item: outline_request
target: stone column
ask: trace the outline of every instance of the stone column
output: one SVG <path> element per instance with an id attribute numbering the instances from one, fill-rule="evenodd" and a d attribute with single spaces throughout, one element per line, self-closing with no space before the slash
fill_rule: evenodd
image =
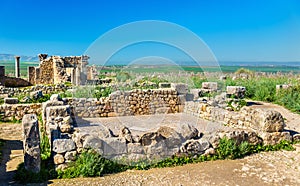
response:
<path id="1" fill-rule="evenodd" d="M 80 78 L 81 74 L 81 69 L 78 67 L 76 67 L 75 74 L 75 85 L 77 86 L 81 85 L 81 76 Z"/>
<path id="2" fill-rule="evenodd" d="M 20 56 L 15 56 L 15 77 L 18 78 L 20 77 Z"/>
<path id="3" fill-rule="evenodd" d="M 34 114 L 25 114 L 22 120 L 23 132 L 23 138 L 24 158 L 24 163 L 25 169 L 36 173 L 40 172 L 41 166 L 41 160 L 40 139 L 37 115 Z"/>
<path id="4" fill-rule="evenodd" d="M 76 75 L 75 77 L 76 73 L 76 68 L 73 68 L 71 72 L 71 81 L 72 85 L 76 85 L 76 77 L 75 79 Z"/>
<path id="5" fill-rule="evenodd" d="M 6 76 L 5 75 L 5 66 L 0 66 L 0 77 Z"/>

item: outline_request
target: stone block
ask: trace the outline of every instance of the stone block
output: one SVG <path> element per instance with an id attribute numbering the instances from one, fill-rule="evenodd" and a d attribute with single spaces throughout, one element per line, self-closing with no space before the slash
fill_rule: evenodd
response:
<path id="1" fill-rule="evenodd" d="M 158 135 L 161 135 L 164 139 L 163 141 L 168 149 L 179 148 L 181 145 L 184 139 L 182 137 L 176 130 L 170 127 L 165 126 L 161 126 L 157 131 Z"/>
<path id="2" fill-rule="evenodd" d="M 17 104 L 18 102 L 18 98 L 4 98 L 4 103 L 7 104 Z"/>
<path id="3" fill-rule="evenodd" d="M 34 91 L 30 93 L 30 96 L 31 98 L 36 100 L 43 97 L 43 94 L 41 90 L 37 90 L 39 91 Z"/>
<path id="4" fill-rule="evenodd" d="M 180 148 L 180 152 L 182 153 L 186 153 L 190 155 L 199 155 L 204 154 L 207 149 L 209 149 L 210 145 L 209 141 L 205 139 L 193 140 L 193 139 L 185 142 Z"/>
<path id="5" fill-rule="evenodd" d="M 171 88 L 175 89 L 179 95 L 185 94 L 188 93 L 188 86 L 187 84 L 179 83 L 171 83 Z"/>
<path id="6" fill-rule="evenodd" d="M 76 147 L 74 141 L 70 139 L 57 139 L 53 141 L 53 148 L 52 148 L 54 152 L 59 153 L 63 153 L 68 152 L 74 150 L 75 150 Z"/>
<path id="7" fill-rule="evenodd" d="M 70 161 L 75 161 L 76 159 L 77 151 L 69 151 L 71 152 L 66 152 L 65 156 L 64 157 L 67 162 Z"/>
<path id="8" fill-rule="evenodd" d="M 263 140 L 263 144 L 266 145 L 274 145 L 280 143 L 280 141 L 284 140 L 286 141 L 290 141 L 290 143 L 293 139 L 289 132 L 275 132 L 269 133 L 265 132 L 267 133 L 263 133 L 261 136 Z"/>
<path id="9" fill-rule="evenodd" d="M 84 141 L 83 144 L 83 148 L 88 149 L 90 148 L 95 150 L 96 151 L 101 154 L 103 154 L 103 142 L 104 144 L 103 140 L 98 137 L 92 136 L 87 136 Z"/>
<path id="10" fill-rule="evenodd" d="M 66 117 L 71 115 L 71 110 L 69 105 L 64 105 L 60 106 L 53 106 L 46 108 L 46 117 L 48 118 L 52 116 L 54 117 L 58 117 L 58 116 L 62 117 Z M 47 118 L 46 122 L 48 120 Z"/>
<path id="11" fill-rule="evenodd" d="M 159 88 L 171 88 L 171 84 L 169 83 L 159 83 Z"/>
<path id="12" fill-rule="evenodd" d="M 190 124 L 184 123 L 183 123 L 179 125 L 177 129 L 176 129 L 178 133 L 182 134 L 181 135 L 185 140 L 194 139 L 198 138 L 198 133 L 199 133 L 198 129 L 194 126 Z"/>
<path id="13" fill-rule="evenodd" d="M 50 101 L 62 101 L 62 99 L 60 95 L 58 94 L 53 94 L 52 96 L 51 94 Z"/>
<path id="14" fill-rule="evenodd" d="M 178 101 L 180 105 L 184 105 L 186 101 L 186 95 L 178 95 L 178 100 L 180 101 Z"/>
<path id="15" fill-rule="evenodd" d="M 200 94 L 199 94 L 201 91 L 201 89 L 192 89 L 191 88 L 190 93 L 194 95 L 194 99 L 198 99 L 200 96 Z"/>
<path id="16" fill-rule="evenodd" d="M 128 154 L 142 154 L 146 153 L 144 151 L 143 145 L 142 147 L 140 143 L 130 143 L 128 144 L 127 145 Z"/>
<path id="17" fill-rule="evenodd" d="M 54 164 L 59 165 L 57 164 L 61 164 L 65 162 L 64 156 L 60 154 L 56 154 L 53 158 L 54 162 Z"/>
<path id="18" fill-rule="evenodd" d="M 187 93 L 186 96 L 186 101 L 193 101 L 194 99 L 194 95 L 190 93 Z"/>
<path id="19" fill-rule="evenodd" d="M 121 141 L 120 139 L 116 138 L 108 138 L 103 141 L 103 154 L 105 157 L 109 157 L 113 155 L 113 156 L 116 155 L 127 154 L 127 146 L 125 141 Z"/>
<path id="20" fill-rule="evenodd" d="M 41 157 L 40 144 L 40 140 L 38 122 L 37 116 L 34 114 L 25 114 L 22 120 L 23 134 L 23 138 L 24 158 L 24 163 L 25 169 L 36 173 L 40 171 L 41 167 Z"/>
<path id="21" fill-rule="evenodd" d="M 216 91 L 218 89 L 218 85 L 217 82 L 202 82 L 202 89 L 211 89 L 209 90 Z"/>
<path id="22" fill-rule="evenodd" d="M 226 90 L 227 95 L 232 96 L 232 95 L 238 98 L 244 98 L 246 90 L 246 88 L 241 86 L 228 86 L 227 85 Z"/>
<path id="23" fill-rule="evenodd" d="M 263 112 L 261 118 L 262 118 L 261 122 L 262 130 L 266 132 L 282 132 L 285 126 L 284 119 L 280 113 L 274 110 L 270 110 Z"/>

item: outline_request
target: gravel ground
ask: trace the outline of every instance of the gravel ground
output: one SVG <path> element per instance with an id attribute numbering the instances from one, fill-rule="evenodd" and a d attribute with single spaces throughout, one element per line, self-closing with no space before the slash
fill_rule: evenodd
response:
<path id="1" fill-rule="evenodd" d="M 213 161 L 174 167 L 154 169 L 144 171 L 132 170 L 112 175 L 108 175 L 103 177 L 93 178 L 80 178 L 72 179 L 50 180 L 49 184 L 54 186 L 57 185 L 104 185 L 243 185 L 247 186 L 258 185 L 300 185 L 300 143 L 294 147 L 296 147 L 296 151 L 288 151 L 266 152 L 252 155 L 243 159 L 231 160 L 223 160 Z"/>

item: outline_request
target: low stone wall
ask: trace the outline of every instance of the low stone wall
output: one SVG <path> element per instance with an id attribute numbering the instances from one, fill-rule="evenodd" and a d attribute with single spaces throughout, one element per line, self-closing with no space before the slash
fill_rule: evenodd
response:
<path id="1" fill-rule="evenodd" d="M 64 102 L 72 107 L 75 113 L 74 114 L 79 117 L 86 117 L 90 118 L 99 117 L 111 117 L 116 115 L 114 111 L 110 105 L 109 98 L 102 98 L 99 100 L 96 99 L 98 98 L 64 98 L 63 100 Z"/>
<path id="2" fill-rule="evenodd" d="M 265 144 L 274 144 L 282 140 L 286 140 L 291 141 L 292 137 L 290 133 L 284 130 L 285 125 L 284 120 L 282 116 L 279 112 L 273 110 L 263 109 L 265 110 L 260 109 L 252 108 L 246 106 L 242 107 L 240 111 L 231 111 L 221 107 L 218 107 L 218 105 L 213 106 L 206 103 L 196 102 L 186 102 L 184 112 L 198 117 L 206 120 L 222 122 L 226 126 L 234 128 L 250 130 L 256 132 L 259 136 L 263 140 Z"/>
<path id="3" fill-rule="evenodd" d="M 147 90 L 141 90 L 121 91 L 113 92 L 109 97 L 105 98 L 101 98 L 98 100 L 95 98 L 67 98 L 63 99 L 65 103 L 73 107 L 75 112 L 75 115 L 81 117 L 110 117 L 117 116 L 140 115 L 146 115 L 160 113 L 177 113 L 182 111 L 182 106 L 179 102 L 179 98 L 176 90 L 172 89 L 151 89 Z"/>
<path id="4" fill-rule="evenodd" d="M 39 103 L 35 103 L 33 104 L 4 104 L 0 105 L 0 117 L 2 121 L 13 121 L 14 119 L 17 120 L 21 120 L 25 114 L 34 114 L 38 115 L 41 114 L 42 110 L 41 105 L 43 104 Z"/>
<path id="5" fill-rule="evenodd" d="M 128 115 L 138 115 L 162 113 L 176 113 L 180 112 L 180 107 L 178 95 L 176 89 L 153 89 L 151 90 L 136 90 L 121 92 L 120 91 L 112 93 L 109 98 L 110 105 L 117 115 L 123 116 Z"/>
<path id="6" fill-rule="evenodd" d="M 30 94 L 31 92 L 38 91 L 42 91 L 43 94 L 50 94 L 59 92 L 63 92 L 73 87 L 69 87 L 63 84 L 58 84 L 56 85 L 39 85 L 23 88 L 13 88 L 0 86 L 0 95 L 6 95 L 6 97 L 12 97 L 17 96 L 21 94 Z"/>

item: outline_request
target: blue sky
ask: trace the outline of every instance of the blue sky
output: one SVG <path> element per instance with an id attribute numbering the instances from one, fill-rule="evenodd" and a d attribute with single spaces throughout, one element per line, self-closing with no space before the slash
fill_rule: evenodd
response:
<path id="1" fill-rule="evenodd" d="M 124 1 L 110 0 L 38 0 L 0 0 L 0 53 L 27 55 L 35 55 L 39 53 L 47 53 L 53 55 L 80 55 L 100 36 L 111 29 L 130 22 L 145 20 L 161 20 L 175 23 L 189 29 L 200 37 L 211 49 L 219 61 L 300 61 L 300 1 L 296 0 L 211 0 L 187 0 L 183 1 L 177 0 L 128 0 Z"/>

